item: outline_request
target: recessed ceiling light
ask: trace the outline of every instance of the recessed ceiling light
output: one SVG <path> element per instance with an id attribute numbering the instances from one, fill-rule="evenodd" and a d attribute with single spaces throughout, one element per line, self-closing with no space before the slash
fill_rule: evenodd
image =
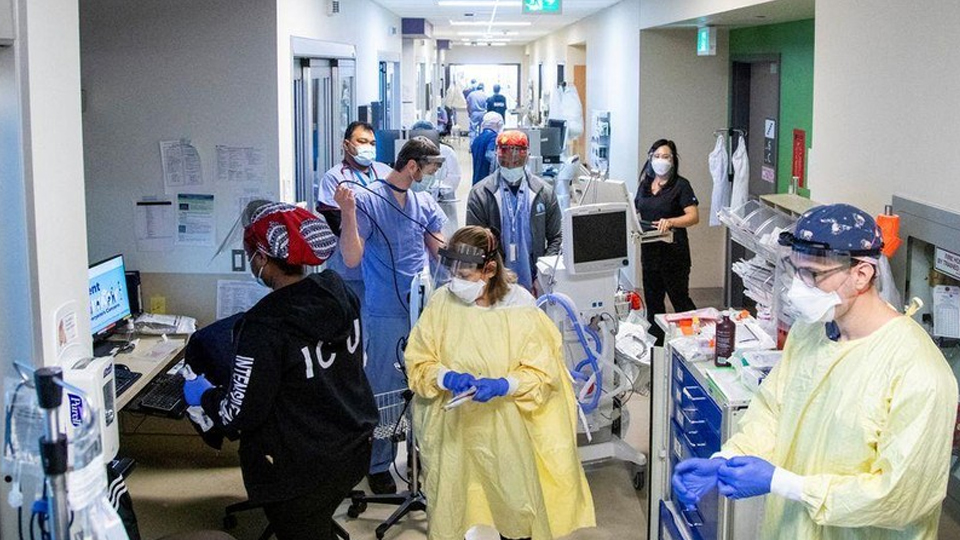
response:
<path id="1" fill-rule="evenodd" d="M 440 7 L 520 7 L 523 2 L 517 1 L 478 0 L 475 1 L 468 0 L 441 0 L 437 2 Z"/>
<path id="2" fill-rule="evenodd" d="M 508 21 L 502 22 L 496 21 L 492 22 L 486 21 L 449 21 L 451 26 L 514 26 L 518 27 L 523 26 L 528 26 L 532 25 L 532 22 L 524 22 Z"/>

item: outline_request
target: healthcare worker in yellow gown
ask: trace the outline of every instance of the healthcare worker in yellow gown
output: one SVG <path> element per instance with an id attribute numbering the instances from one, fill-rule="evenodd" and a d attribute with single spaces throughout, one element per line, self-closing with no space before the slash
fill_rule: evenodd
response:
<path id="1" fill-rule="evenodd" d="M 793 279 L 786 296 L 798 320 L 789 331 L 782 360 L 763 383 L 740 424 L 740 432 L 728 440 L 714 459 L 692 459 L 677 465 L 672 485 L 680 500 L 690 505 L 715 486 L 727 497 L 735 499 L 767 494 L 762 539 L 936 539 L 942 501 L 945 496 L 958 395 L 957 382 L 942 354 L 919 324 L 888 306 L 879 296 L 877 270 L 883 240 L 872 216 L 849 205 L 837 204 L 813 208 L 799 219 L 795 233 L 781 235 L 781 243 L 790 247 L 784 262 Z"/>
<path id="2" fill-rule="evenodd" d="M 415 392 L 413 413 L 422 456 L 430 540 L 462 540 L 467 530 L 476 524 L 494 526 L 504 538 L 546 540 L 595 524 L 593 501 L 576 449 L 576 401 L 563 359 L 561 337 L 553 322 L 536 306 L 533 298 L 504 267 L 495 236 L 487 229 L 473 226 L 459 229 L 442 252 L 440 269 L 452 279 L 435 293 L 411 333 L 404 355 L 411 389 Z M 456 408 L 443 409 L 454 395 L 475 391 L 472 397 Z"/>

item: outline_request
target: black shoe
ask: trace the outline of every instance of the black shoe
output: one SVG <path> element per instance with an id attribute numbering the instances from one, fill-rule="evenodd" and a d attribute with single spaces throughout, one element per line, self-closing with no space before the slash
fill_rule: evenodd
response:
<path id="1" fill-rule="evenodd" d="M 395 494 L 397 491 L 397 486 L 390 472 L 388 471 L 383 471 L 381 472 L 368 474 L 367 477 L 370 489 L 373 494 Z"/>

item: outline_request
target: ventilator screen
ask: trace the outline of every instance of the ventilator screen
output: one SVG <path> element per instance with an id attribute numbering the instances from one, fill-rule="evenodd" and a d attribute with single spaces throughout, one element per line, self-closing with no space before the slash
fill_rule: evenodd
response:
<path id="1" fill-rule="evenodd" d="M 574 264 L 621 259 L 626 259 L 628 255 L 628 246 L 626 228 L 626 211 L 615 211 L 594 214 L 574 216 L 572 221 L 573 243 L 574 250 L 573 258 Z"/>

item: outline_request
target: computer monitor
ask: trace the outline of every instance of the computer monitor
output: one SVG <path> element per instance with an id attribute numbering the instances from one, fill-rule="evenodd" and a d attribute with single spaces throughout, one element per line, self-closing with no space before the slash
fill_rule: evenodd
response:
<path id="1" fill-rule="evenodd" d="M 123 256 L 117 255 L 90 266 L 88 271 L 91 326 L 91 332 L 95 340 L 102 340 L 114 330 L 118 323 L 131 315 L 129 296 L 127 286 Z"/>
<path id="2" fill-rule="evenodd" d="M 563 129 L 556 126 L 549 126 L 540 129 L 540 154 L 543 158 L 544 163 L 560 163 L 560 159 L 563 151 Z"/>
<path id="3" fill-rule="evenodd" d="M 563 251 L 565 267 L 569 273 L 576 275 L 616 271 L 629 265 L 629 255 L 627 228 L 628 218 L 628 205 L 624 203 L 601 203 L 568 208 L 563 211 Z"/>

